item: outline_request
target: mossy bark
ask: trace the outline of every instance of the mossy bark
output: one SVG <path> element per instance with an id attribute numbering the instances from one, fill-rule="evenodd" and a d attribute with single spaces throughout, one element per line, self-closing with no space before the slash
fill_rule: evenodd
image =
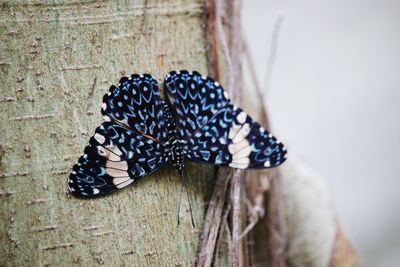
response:
<path id="1" fill-rule="evenodd" d="M 81 154 L 95 128 L 102 121 L 100 110 L 102 98 L 111 84 L 116 84 L 121 76 L 133 73 L 152 73 L 160 83 L 167 72 L 174 69 L 194 69 L 207 74 L 207 47 L 205 43 L 204 6 L 202 1 L 190 0 L 145 1 L 106 1 L 102 2 L 82 1 L 57 2 L 17 1 L 3 3 L 0 9 L 0 158 L 0 214 L 2 222 L 0 226 L 0 266 L 69 266 L 74 264 L 84 266 L 103 264 L 110 266 L 188 266 L 196 256 L 199 232 L 202 228 L 206 203 L 210 196 L 216 169 L 202 165 L 188 164 L 187 174 L 194 212 L 195 230 L 191 226 L 186 197 L 182 199 L 182 223 L 177 227 L 176 210 L 178 202 L 179 177 L 171 167 L 166 167 L 119 192 L 106 197 L 88 200 L 73 198 L 67 192 L 67 181 L 71 168 Z"/>

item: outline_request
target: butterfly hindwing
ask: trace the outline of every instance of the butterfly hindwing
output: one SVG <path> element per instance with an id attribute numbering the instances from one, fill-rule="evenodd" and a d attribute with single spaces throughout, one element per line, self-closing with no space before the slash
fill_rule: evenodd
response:
<path id="1" fill-rule="evenodd" d="M 203 125 L 207 123 L 215 114 L 219 110 L 225 106 L 229 101 L 226 93 L 219 84 L 219 83 L 208 77 L 202 75 L 195 71 L 191 72 L 183 70 L 178 72 L 174 71 L 170 72 L 166 77 L 164 81 L 164 89 L 167 97 L 170 102 L 177 117 L 176 122 L 179 137 L 183 139 L 188 139 L 197 130 Z"/>
<path id="2" fill-rule="evenodd" d="M 161 144 L 155 141 L 127 128 L 126 126 L 111 122 L 106 122 L 96 129 L 95 134 L 89 139 L 89 144 L 85 149 L 85 153 L 74 167 L 69 180 L 69 190 L 76 195 L 85 196 L 103 195 L 113 192 L 130 184 L 134 181 L 153 172 L 168 161 Z"/>
<path id="3" fill-rule="evenodd" d="M 140 133 L 144 134 L 151 137 L 156 140 L 165 140 L 166 136 L 165 123 L 163 115 L 163 106 L 158 87 L 158 84 L 154 77 L 148 74 L 140 75 L 134 74 L 129 77 L 125 77 L 121 78 L 118 86 L 111 86 L 109 91 L 103 98 L 102 113 L 106 121 L 117 121 Z"/>
<path id="4" fill-rule="evenodd" d="M 190 138 L 186 146 L 187 158 L 191 160 L 242 169 L 251 168 L 266 168 L 278 166 L 285 160 L 286 150 L 283 145 L 273 136 L 249 116 L 241 109 L 229 103 L 222 109 L 206 124 Z"/>

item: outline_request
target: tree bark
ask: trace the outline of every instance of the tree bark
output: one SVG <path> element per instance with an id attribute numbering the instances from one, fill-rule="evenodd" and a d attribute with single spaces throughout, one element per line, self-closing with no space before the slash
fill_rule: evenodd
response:
<path id="1" fill-rule="evenodd" d="M 177 227 L 176 210 L 178 202 L 179 176 L 171 167 L 166 167 L 119 192 L 106 197 L 84 200 L 71 197 L 67 192 L 67 180 L 73 164 L 77 161 L 95 128 L 102 122 L 100 111 L 103 96 L 111 84 L 117 84 L 120 77 L 136 73 L 152 73 L 160 83 L 167 72 L 174 69 L 188 68 L 204 73 L 208 73 L 207 49 L 204 23 L 204 6 L 202 1 L 190 0 L 147 1 L 111 2 L 74 1 L 66 3 L 13 1 L 2 3 L 0 25 L 0 79 L 2 83 L 0 91 L 0 194 L 2 222 L 0 226 L 0 264 L 6 266 L 69 266 L 74 264 L 85 266 L 101 265 L 120 266 L 188 266 L 194 260 L 203 223 L 206 204 L 210 196 L 215 175 L 215 168 L 188 163 L 187 174 L 196 228 L 192 229 L 186 197 L 182 199 L 181 225 Z"/>

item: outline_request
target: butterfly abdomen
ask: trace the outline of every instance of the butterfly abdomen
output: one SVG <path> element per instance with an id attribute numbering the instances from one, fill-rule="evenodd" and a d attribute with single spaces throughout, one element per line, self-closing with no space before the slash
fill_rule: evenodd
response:
<path id="1" fill-rule="evenodd" d="M 178 172 L 181 172 L 184 168 L 185 152 L 184 147 L 186 142 L 182 140 L 178 137 L 178 133 L 176 128 L 176 124 L 174 119 L 173 114 L 168 104 L 164 102 L 163 110 L 164 118 L 165 118 L 168 141 L 164 144 L 164 148 L 167 152 L 170 160 L 172 164 Z"/>
<path id="2" fill-rule="evenodd" d="M 185 156 L 185 152 L 184 148 L 185 144 L 185 141 L 174 138 L 173 139 L 171 143 L 171 148 L 170 152 L 171 156 L 171 161 L 173 165 L 178 172 L 180 172 L 184 169 L 185 165 L 184 164 Z"/>

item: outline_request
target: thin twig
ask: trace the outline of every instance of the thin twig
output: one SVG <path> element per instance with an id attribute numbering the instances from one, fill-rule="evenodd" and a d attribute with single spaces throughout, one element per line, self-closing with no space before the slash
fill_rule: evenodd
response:
<path id="1" fill-rule="evenodd" d="M 216 26 L 216 0 L 205 0 L 205 14 L 204 18 L 205 24 L 205 29 L 206 37 L 205 35 L 206 43 L 207 58 L 208 64 L 208 68 L 209 74 L 217 80 L 220 80 L 219 69 L 218 52 Z"/>
<path id="2" fill-rule="evenodd" d="M 272 261 L 272 267 L 279 267 L 286 266 L 287 251 L 286 247 L 287 243 L 287 232 L 285 219 L 284 206 L 283 186 L 282 181 L 280 174 L 279 169 L 275 168 L 270 171 L 271 183 L 270 198 L 269 209 L 269 213 L 271 217 L 271 225 L 270 229 L 272 229 L 270 239 L 270 245 Z"/>
<path id="3" fill-rule="evenodd" d="M 216 242 L 219 232 L 224 205 L 226 197 L 226 193 L 228 186 L 229 178 L 231 175 L 230 169 L 224 168 L 219 168 L 217 176 L 217 179 L 211 199 L 209 203 L 205 220 L 203 230 L 200 241 L 199 251 L 194 266 L 211 266 L 215 249 Z"/>
<path id="4" fill-rule="evenodd" d="M 233 216 L 232 221 L 232 245 L 231 250 L 232 266 L 237 267 L 239 266 L 239 254 L 238 250 L 239 244 L 239 222 L 240 200 L 240 179 L 242 175 L 242 170 L 236 170 L 232 180 L 232 186 L 233 190 L 232 203 Z"/>
<path id="5" fill-rule="evenodd" d="M 283 23 L 283 17 L 279 16 L 274 24 L 272 36 L 267 63 L 264 85 L 265 90 L 266 90 L 265 94 L 267 94 L 268 90 L 270 90 L 272 77 L 273 70 L 275 63 L 278 47 L 280 30 Z"/>
<path id="6" fill-rule="evenodd" d="M 224 242 L 223 238 L 225 237 L 222 233 L 226 230 L 226 238 L 227 238 L 226 242 L 228 247 L 228 251 L 231 251 L 232 241 L 230 237 L 231 232 L 229 228 L 228 216 L 229 216 L 231 209 L 231 205 L 230 203 L 226 203 L 220 227 L 219 232 L 220 233 L 217 241 L 215 252 L 215 260 L 219 259 L 219 253 L 221 250 L 220 248 L 223 242 Z M 215 266 L 217 262 L 214 261 Z"/>
<path id="7" fill-rule="evenodd" d="M 222 5 L 221 0 L 216 0 L 216 24 L 217 36 L 219 36 L 219 39 L 221 43 L 222 49 L 224 53 L 225 59 L 228 66 L 228 71 L 229 75 L 228 79 L 228 84 L 227 88 L 230 93 L 231 93 L 231 97 L 234 98 L 234 74 L 233 67 L 231 59 L 231 55 L 229 51 L 229 48 L 225 32 L 223 28 L 222 21 Z"/>
<path id="8" fill-rule="evenodd" d="M 97 81 L 97 77 L 94 77 L 94 79 L 90 88 L 89 91 L 86 101 L 86 112 L 89 113 L 90 108 L 91 110 L 93 96 L 96 86 Z"/>
<path id="9" fill-rule="evenodd" d="M 258 216 L 258 213 L 254 210 L 258 207 L 256 206 L 252 206 L 252 204 L 251 203 L 247 203 L 247 209 L 249 210 L 250 216 L 249 223 L 240 235 L 239 238 L 239 240 L 243 238 L 245 236 L 252 230 L 259 220 L 260 216 Z"/>
<path id="10" fill-rule="evenodd" d="M 247 65 L 250 71 L 249 71 L 251 75 L 251 80 L 256 90 L 257 96 L 258 99 L 261 100 L 262 109 L 261 109 L 263 121 L 265 123 L 263 123 L 266 129 L 270 129 L 270 124 L 269 119 L 267 114 L 267 110 L 264 103 L 263 99 L 264 97 L 263 95 L 263 91 L 258 80 L 255 69 L 254 64 L 252 57 L 248 48 L 247 42 L 244 38 L 243 42 L 244 44 L 244 53 L 246 60 Z"/>
<path id="11" fill-rule="evenodd" d="M 246 188 L 247 190 L 245 196 L 245 200 L 246 206 L 248 213 L 248 219 L 246 228 L 244 229 L 242 233 L 239 237 L 240 240 L 247 235 L 254 227 L 265 214 L 264 201 L 264 195 L 270 187 L 268 178 L 265 174 L 265 172 L 260 172 L 258 177 L 246 177 Z"/>

